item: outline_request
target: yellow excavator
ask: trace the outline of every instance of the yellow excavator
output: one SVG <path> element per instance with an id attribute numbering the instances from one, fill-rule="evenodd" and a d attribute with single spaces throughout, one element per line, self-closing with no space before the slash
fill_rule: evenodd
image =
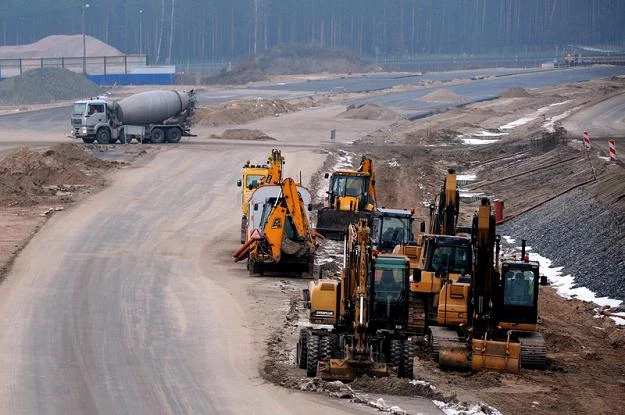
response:
<path id="1" fill-rule="evenodd" d="M 297 362 L 300 368 L 307 368 L 307 376 L 316 376 L 326 380 L 338 380 L 349 381 L 360 375 L 379 376 L 384 377 L 394 374 L 405 377 L 412 377 L 416 342 L 406 332 L 409 261 L 404 255 L 378 254 L 372 249 L 370 232 L 365 219 L 356 224 L 349 225 L 345 256 L 345 266 L 342 271 L 340 280 L 322 279 L 311 282 L 304 294 L 309 310 L 310 327 L 302 328 L 297 347 Z"/>
<path id="2" fill-rule="evenodd" d="M 363 156 L 358 170 L 338 170 L 333 172 L 330 178 L 330 183 L 326 201 L 326 206 L 318 211 L 317 224 L 316 228 L 318 232 L 329 239 L 342 240 L 349 225 L 357 223 L 362 218 L 368 219 L 376 206 L 375 174 L 373 168 L 372 160 Z M 328 178 L 327 172 L 324 177 Z"/>
<path id="3" fill-rule="evenodd" d="M 252 164 L 248 159 L 242 170 L 242 179 L 237 180 L 237 186 L 242 187 L 242 208 L 241 231 L 241 243 L 245 243 L 248 239 L 247 228 L 247 224 L 249 212 L 249 198 L 252 192 L 257 188 L 264 185 L 279 185 L 282 180 L 282 169 L 285 162 L 280 150 L 276 149 L 272 149 L 266 164 Z"/>
<path id="4" fill-rule="evenodd" d="M 539 264 L 525 259 L 525 244 L 523 244 L 521 261 L 503 261 L 499 272 L 499 239 L 495 233 L 495 219 L 489 200 L 484 197 L 478 211 L 474 216 L 472 231 L 472 246 L 475 258 L 473 263 L 470 287 L 470 298 L 466 305 L 468 317 L 466 324 L 461 324 L 456 328 L 442 327 L 430 337 L 430 344 L 433 356 L 441 367 L 477 370 L 486 369 L 514 373 L 518 373 L 521 367 L 544 367 L 546 359 L 546 345 L 543 337 L 537 330 L 539 285 L 547 283 L 539 275 Z"/>
<path id="5" fill-rule="evenodd" d="M 310 208 L 310 196 L 307 190 L 299 185 L 291 178 L 287 178 L 279 185 L 265 185 L 258 188 L 249 196 L 250 216 L 248 226 L 249 239 L 233 255 L 235 262 L 247 259 L 250 274 L 263 274 L 267 271 L 293 272 L 298 274 L 311 273 L 314 261 L 314 253 L 317 247 L 316 234 L 311 228 L 308 215 Z"/>
<path id="6" fill-rule="evenodd" d="M 425 335 L 438 329 L 436 326 L 457 326 L 467 322 L 466 305 L 469 296 L 471 263 L 471 240 L 458 231 L 457 224 L 459 212 L 459 198 L 455 170 L 449 169 L 439 193 L 436 207 L 431 204 L 429 232 L 425 232 L 425 224 L 421 224 L 421 231 L 415 243 L 398 246 L 392 252 L 408 256 L 411 262 L 411 271 L 409 305 L 409 327 L 416 335 Z"/>

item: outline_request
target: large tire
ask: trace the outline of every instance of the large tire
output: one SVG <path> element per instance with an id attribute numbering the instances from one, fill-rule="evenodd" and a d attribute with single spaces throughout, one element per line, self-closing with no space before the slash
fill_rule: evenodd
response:
<path id="1" fill-rule="evenodd" d="M 100 144 L 109 144 L 111 140 L 111 136 L 110 131 L 106 128 L 100 128 L 97 132 L 95 137 L 96 141 Z"/>
<path id="2" fill-rule="evenodd" d="M 390 342 L 390 361 L 391 365 L 397 368 L 398 372 L 401 366 L 403 349 L 401 340 L 397 339 L 392 339 Z"/>
<path id="3" fill-rule="evenodd" d="M 297 351 L 296 360 L 299 368 L 303 369 L 307 369 L 307 351 L 309 332 L 307 328 L 301 328 L 299 339 L 297 345 Z"/>
<path id="4" fill-rule="evenodd" d="M 163 143 L 165 140 L 165 132 L 160 128 L 153 128 L 150 133 L 150 138 L 152 143 L 159 144 Z"/>
<path id="5" fill-rule="evenodd" d="M 320 341 L 319 352 L 319 361 L 327 361 L 333 358 L 333 353 L 335 341 L 335 335 L 331 334 L 328 334 L 321 337 Z"/>
<path id="6" fill-rule="evenodd" d="M 401 377 L 412 379 L 413 377 L 414 358 L 416 353 L 416 344 L 412 339 L 408 339 L 403 342 L 402 361 L 401 369 L 399 373 Z"/>
<path id="7" fill-rule="evenodd" d="M 167 142 L 172 143 L 176 143 L 180 142 L 182 136 L 182 132 L 179 128 L 175 127 L 171 128 L 167 131 Z"/>
<path id="8" fill-rule="evenodd" d="M 82 140 L 84 143 L 90 144 L 94 142 L 96 140 L 92 137 L 83 137 Z"/>
<path id="9" fill-rule="evenodd" d="M 319 352 L 320 340 L 319 336 L 313 334 L 308 337 L 307 350 L 307 377 L 315 377 L 317 374 L 317 370 L 319 358 Z"/>

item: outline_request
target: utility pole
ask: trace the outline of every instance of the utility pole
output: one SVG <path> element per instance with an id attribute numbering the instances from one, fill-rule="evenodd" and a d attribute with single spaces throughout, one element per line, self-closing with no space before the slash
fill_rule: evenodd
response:
<path id="1" fill-rule="evenodd" d="M 89 8 L 89 3 L 85 3 L 83 2 L 81 10 L 81 20 L 82 32 L 83 54 L 82 58 L 83 70 L 83 74 L 85 75 L 87 74 L 86 57 L 86 28 L 85 19 L 86 9 Z"/>
<path id="2" fill-rule="evenodd" d="M 143 39 L 142 24 L 142 17 L 143 11 L 141 8 L 139 11 L 139 54 L 141 55 L 143 54 L 143 50 L 142 43 L 143 45 L 142 37 Z"/>

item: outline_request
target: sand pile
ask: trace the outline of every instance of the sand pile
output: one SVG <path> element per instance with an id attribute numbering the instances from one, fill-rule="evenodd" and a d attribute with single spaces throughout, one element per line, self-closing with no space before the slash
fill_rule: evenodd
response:
<path id="1" fill-rule="evenodd" d="M 82 146 L 71 144 L 59 144 L 41 154 L 24 147 L 0 161 L 0 206 L 26 206 L 40 203 L 58 195 L 59 190 L 63 189 L 65 193 L 70 192 L 75 187 L 80 187 L 103 184 L 103 179 L 98 175 L 92 175 L 95 170 L 110 168 L 113 164 L 97 159 L 84 151 Z"/>
<path id="2" fill-rule="evenodd" d="M 354 105 L 347 106 L 347 110 L 337 115 L 340 118 L 356 119 L 369 120 L 380 120 L 391 121 L 399 118 L 399 114 L 392 110 L 375 104 L 366 103 L 368 104 Z"/>
<path id="3" fill-rule="evenodd" d="M 54 35 L 46 37 L 36 42 L 31 44 L 12 46 L 0 46 L 0 59 L 29 58 L 48 58 L 71 57 L 82 57 L 83 50 L 82 35 Z M 87 56 L 120 56 L 125 55 L 121 51 L 91 36 L 85 36 L 86 52 Z"/>
<path id="4" fill-rule="evenodd" d="M 532 97 L 532 95 L 527 92 L 524 88 L 520 87 L 512 87 L 503 92 L 500 96 L 500 97 L 505 98 L 525 98 Z"/>
<path id="5" fill-rule="evenodd" d="M 464 98 L 452 91 L 445 89 L 438 89 L 431 92 L 420 98 L 423 100 L 430 102 L 441 102 L 460 103 L 464 102 Z"/>
<path id="6" fill-rule="evenodd" d="M 25 72 L 21 75 L 8 78 L 0 83 L 0 105 L 22 105 L 51 103 L 55 101 L 68 100 L 98 95 L 104 90 L 82 75 L 65 69 L 53 68 L 42 68 Z"/>
<path id="7" fill-rule="evenodd" d="M 233 140 L 276 140 L 263 132 L 259 130 L 253 129 L 226 129 L 221 136 L 215 135 L 210 136 L 213 138 L 217 138 Z"/>
<path id="8" fill-rule="evenodd" d="M 234 101 L 212 107 L 202 107 L 196 108 L 194 119 L 197 125 L 215 126 L 241 124 L 269 116 L 278 116 L 281 114 L 297 111 L 298 107 L 285 101 L 276 99 L 275 100 L 259 99 L 258 100 L 240 101 Z"/>

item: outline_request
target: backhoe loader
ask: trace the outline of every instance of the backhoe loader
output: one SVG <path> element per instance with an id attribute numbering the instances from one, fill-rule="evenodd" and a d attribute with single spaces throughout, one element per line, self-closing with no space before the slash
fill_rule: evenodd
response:
<path id="1" fill-rule="evenodd" d="M 249 208 L 250 216 L 248 222 L 249 240 L 232 255 L 236 263 L 247 258 L 247 266 L 250 274 L 263 274 L 268 271 L 292 272 L 300 275 L 304 273 L 311 273 L 314 261 L 314 253 L 317 247 L 316 234 L 310 227 L 309 215 L 311 197 L 309 193 L 305 188 L 298 186 L 293 179 L 287 178 L 279 185 L 265 185 L 255 190 L 249 198 Z"/>
<path id="2" fill-rule="evenodd" d="M 330 178 L 330 185 L 327 193 L 326 206 L 319 210 L 316 229 L 321 234 L 330 239 L 343 240 L 348 225 L 357 223 L 362 218 L 368 219 L 376 205 L 375 175 L 371 159 L 363 157 L 358 170 L 338 170 L 333 172 Z"/>
<path id="3" fill-rule="evenodd" d="M 412 377 L 416 341 L 406 333 L 409 262 L 405 256 L 378 254 L 372 249 L 370 235 L 366 220 L 362 219 L 358 224 L 348 226 L 348 238 L 346 242 L 345 263 L 340 280 L 321 279 L 310 283 L 304 295 L 308 305 L 311 326 L 301 329 L 297 349 L 297 361 L 300 368 L 307 368 L 307 376 L 317 376 L 323 379 L 349 381 L 360 375 L 379 376 L 383 377 L 395 374 L 405 377 Z"/>
<path id="4" fill-rule="evenodd" d="M 540 281 L 538 263 L 529 261 L 525 258 L 520 261 L 503 261 L 501 265 L 501 274 L 498 269 L 499 239 L 495 233 L 495 219 L 489 200 L 485 198 L 474 216 L 472 235 L 472 245 L 475 259 L 473 263 L 470 290 L 470 300 L 466 304 L 468 316 L 467 323 L 459 325 L 456 329 L 438 326 L 437 331 L 431 333 L 430 344 L 433 356 L 441 367 L 477 370 L 485 369 L 516 373 L 520 372 L 520 367 L 543 367 L 546 359 L 546 348 L 544 338 L 537 331 L 537 306 L 539 285 Z"/>
<path id="5" fill-rule="evenodd" d="M 248 159 L 242 170 L 242 179 L 237 181 L 237 186 L 242 187 L 242 209 L 241 232 L 241 244 L 245 243 L 248 239 L 247 228 L 247 224 L 249 212 L 249 198 L 252 192 L 257 188 L 264 185 L 279 185 L 282 180 L 282 168 L 285 162 L 280 150 L 273 148 L 267 160 L 267 164 L 252 164 Z"/>

